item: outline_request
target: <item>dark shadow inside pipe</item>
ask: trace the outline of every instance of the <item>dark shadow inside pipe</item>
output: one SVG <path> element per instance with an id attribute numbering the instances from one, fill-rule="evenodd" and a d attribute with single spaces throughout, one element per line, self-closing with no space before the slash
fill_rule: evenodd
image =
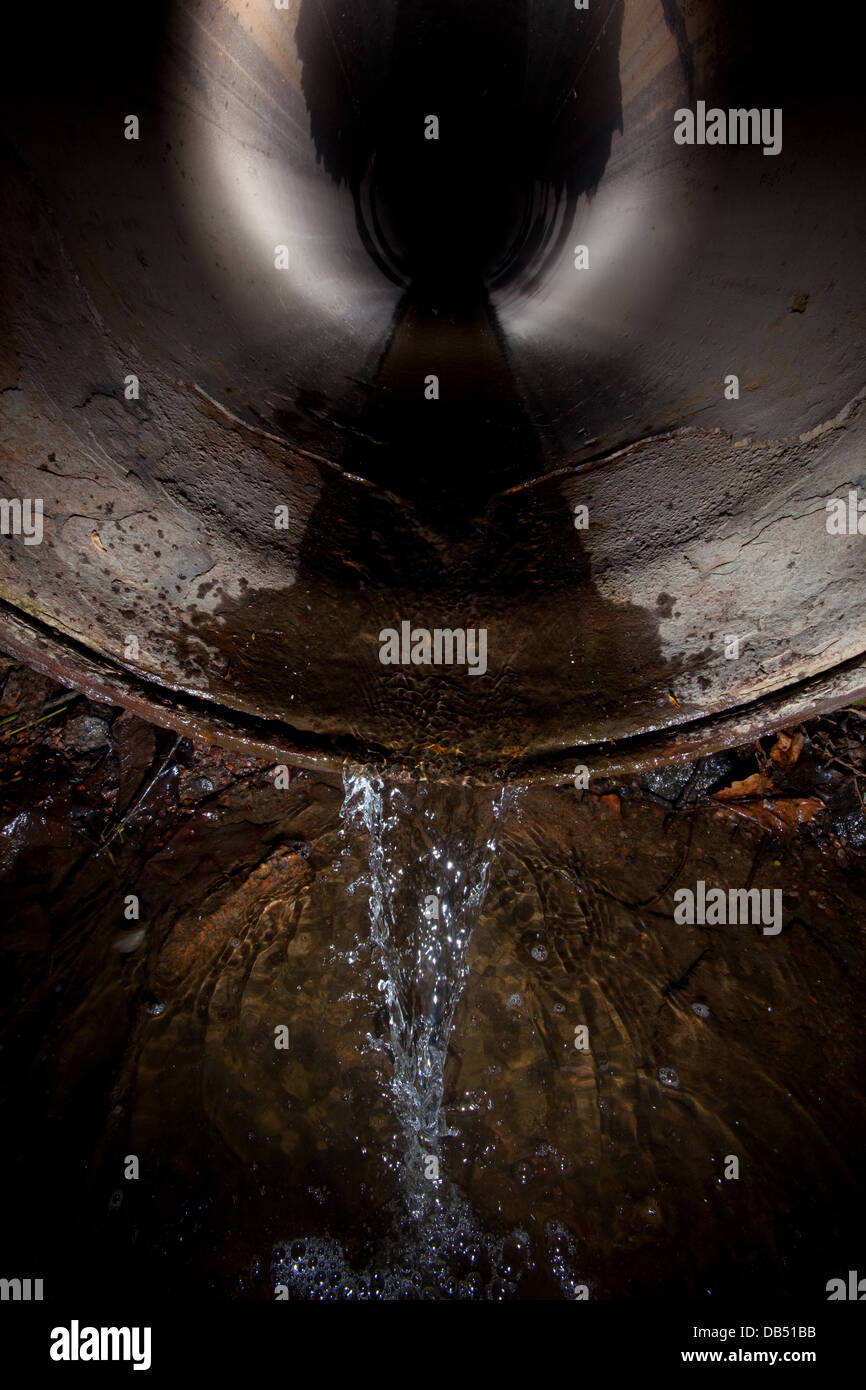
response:
<path id="1" fill-rule="evenodd" d="M 622 122 L 619 58 L 623 0 L 577 12 L 550 0 L 480 0 L 469 7 L 461 0 L 398 0 L 386 59 L 371 48 L 365 11 L 324 0 L 303 0 L 295 38 L 303 68 L 302 84 L 318 158 L 333 179 L 351 188 L 363 243 L 397 283 L 411 284 L 420 302 L 446 309 L 477 296 L 480 283 L 502 281 L 552 254 L 557 205 L 597 188 L 609 156 L 612 135 Z M 389 44 L 385 15 L 378 48 Z"/>
<path id="2" fill-rule="evenodd" d="M 345 467 L 412 501 L 425 521 L 448 530 L 475 516 L 492 494 L 543 472 L 538 442 L 515 387 L 486 290 L 534 267 L 536 273 L 560 253 L 576 198 L 597 186 L 606 164 L 613 130 L 622 124 L 618 63 L 623 0 L 584 13 L 524 0 L 481 0 L 469 8 L 459 0 L 399 0 L 384 81 L 373 82 L 363 13 L 319 0 L 303 0 L 297 32 L 305 95 L 318 157 L 333 179 L 351 188 L 360 238 L 379 268 L 407 289 L 357 436 L 343 460 Z"/>

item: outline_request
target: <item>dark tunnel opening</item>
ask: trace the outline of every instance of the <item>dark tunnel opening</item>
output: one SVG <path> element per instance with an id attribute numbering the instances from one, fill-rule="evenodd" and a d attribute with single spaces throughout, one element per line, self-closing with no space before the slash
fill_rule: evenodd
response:
<path id="1" fill-rule="evenodd" d="M 441 310 L 475 307 L 482 284 L 500 282 L 549 254 L 554 203 L 595 189 L 603 173 L 614 128 L 622 128 L 619 64 L 622 0 L 586 12 L 521 0 L 465 6 L 457 0 L 400 0 L 390 30 L 384 23 L 379 38 L 382 50 L 370 56 L 365 14 L 320 0 L 303 0 L 296 37 L 316 153 L 333 179 L 351 187 L 364 244 L 401 284 L 411 284 L 417 302 Z"/>
<path id="2" fill-rule="evenodd" d="M 458 0 L 402 0 L 381 36 L 382 52 L 369 56 L 364 13 L 319 0 L 303 0 L 296 37 L 316 154 L 335 182 L 351 188 L 360 238 L 377 266 L 406 289 L 357 435 L 343 457 L 344 467 L 411 501 L 424 522 L 450 534 L 462 531 L 493 494 L 543 472 L 537 440 L 510 369 L 488 290 L 533 267 L 536 275 L 561 251 L 577 198 L 599 185 L 614 131 L 622 122 L 618 61 L 622 0 L 588 12 L 518 0 L 467 7 Z M 564 40 L 551 45 L 551 30 Z"/>

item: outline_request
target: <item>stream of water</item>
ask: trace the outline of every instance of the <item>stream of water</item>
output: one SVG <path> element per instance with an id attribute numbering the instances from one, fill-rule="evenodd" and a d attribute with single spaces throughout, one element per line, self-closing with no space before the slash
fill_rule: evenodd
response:
<path id="1" fill-rule="evenodd" d="M 387 1021 L 381 1039 L 368 1036 L 367 1045 L 381 1052 L 403 1148 L 400 1210 L 392 1212 L 392 1231 L 370 1252 L 361 1270 L 349 1263 L 339 1243 L 324 1236 L 292 1242 L 275 1252 L 274 1279 L 296 1298 L 502 1298 L 511 1296 L 530 1263 L 529 1236 L 521 1228 L 496 1237 L 481 1229 L 466 1201 L 441 1167 L 440 1139 L 456 1133 L 443 1118 L 445 1071 L 457 1007 L 469 972 L 467 954 L 473 931 L 482 910 L 500 834 L 515 800 L 515 790 L 481 791 L 429 782 L 390 783 L 361 769 L 344 774 L 343 835 L 356 848 L 364 840 L 367 870 L 349 886 L 349 893 L 367 890 L 374 987 L 382 997 Z"/>
<path id="2" fill-rule="evenodd" d="M 346 772 L 342 817 L 347 830 L 366 834 L 369 842 L 368 872 L 352 889 L 368 885 L 370 931 L 388 1018 L 388 1051 L 392 1069 L 392 1102 L 412 1159 L 418 1146 L 430 1153 L 443 1131 L 441 1114 L 446 1060 L 455 1011 L 468 974 L 467 949 L 486 896 L 490 870 L 500 832 L 514 798 L 514 790 L 468 796 L 464 790 L 422 781 L 411 785 L 385 784 L 380 777 Z"/>

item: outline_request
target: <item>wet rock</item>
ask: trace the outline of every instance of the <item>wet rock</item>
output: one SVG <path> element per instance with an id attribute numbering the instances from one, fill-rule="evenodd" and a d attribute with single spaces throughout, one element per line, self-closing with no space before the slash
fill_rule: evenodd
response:
<path id="1" fill-rule="evenodd" d="M 727 780 L 738 763 L 735 753 L 724 751 L 693 763 L 669 765 L 643 773 L 638 780 L 641 787 L 655 799 L 672 806 L 686 806 L 694 804 L 709 794 L 712 789 Z"/>
<path id="2" fill-rule="evenodd" d="M 842 843 L 859 850 L 866 848 L 866 817 L 861 806 L 852 793 L 849 797 L 847 805 L 834 811 L 831 816 L 831 822 L 834 833 Z"/>
<path id="3" fill-rule="evenodd" d="M 67 745 L 79 752 L 91 752 L 108 745 L 111 740 L 110 726 L 106 720 L 94 715 L 83 713 L 69 720 L 64 731 Z"/>
<path id="4" fill-rule="evenodd" d="M 181 774 L 178 787 L 178 792 L 182 802 L 196 802 L 212 794 L 215 790 L 215 782 L 209 777 L 193 772 Z"/>

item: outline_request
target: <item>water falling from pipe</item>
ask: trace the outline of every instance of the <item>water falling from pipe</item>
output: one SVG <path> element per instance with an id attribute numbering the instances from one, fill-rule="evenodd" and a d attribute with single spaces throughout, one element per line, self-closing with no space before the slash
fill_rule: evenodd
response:
<path id="1" fill-rule="evenodd" d="M 369 887 L 369 921 L 375 961 L 381 973 L 378 982 L 387 1009 L 388 1049 L 393 1070 L 390 1086 L 395 1111 L 407 1145 L 407 1169 L 411 1172 L 420 1152 L 431 1153 L 441 1135 L 455 1132 L 443 1126 L 442 1109 L 445 1063 L 456 1009 L 468 974 L 467 948 L 485 900 L 493 855 L 516 793 L 507 787 L 497 793 L 423 781 L 410 784 L 385 783 L 379 776 L 348 768 L 344 774 L 345 795 L 341 816 L 347 832 L 364 831 L 369 839 L 368 871 L 361 881 Z"/>
<path id="2" fill-rule="evenodd" d="M 402 1140 L 401 1194 L 391 1213 L 391 1231 L 366 1251 L 361 1266 L 331 1237 L 304 1238 L 275 1247 L 272 1268 L 275 1285 L 286 1297 L 359 1299 L 444 1298 L 509 1298 L 533 1265 L 528 1234 L 522 1228 L 495 1234 L 483 1228 L 457 1187 L 440 1168 L 440 1139 L 458 1133 L 446 1123 L 443 1111 L 446 1061 L 457 1008 L 469 971 L 466 952 L 485 902 L 492 862 L 517 789 L 488 790 L 428 782 L 394 783 L 355 767 L 344 772 L 343 835 L 352 842 L 363 836 L 364 850 L 353 844 L 352 860 L 366 858 L 368 868 L 347 890 L 368 889 L 373 971 L 371 979 L 384 1001 L 381 1038 L 368 1037 L 368 1044 L 388 1055 L 391 1068 L 389 1089 Z"/>

